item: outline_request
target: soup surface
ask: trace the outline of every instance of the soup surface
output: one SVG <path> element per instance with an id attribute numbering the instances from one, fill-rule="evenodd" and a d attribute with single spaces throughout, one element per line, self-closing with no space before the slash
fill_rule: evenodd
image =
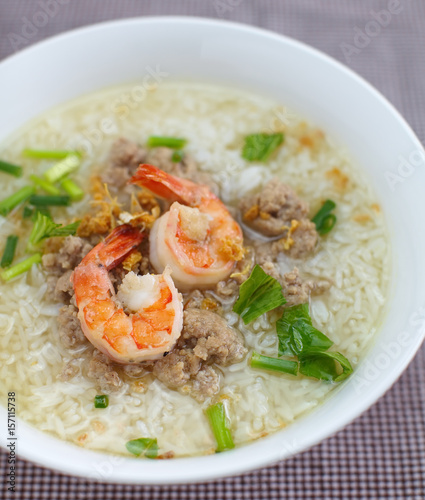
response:
<path id="1" fill-rule="evenodd" d="M 123 86 L 89 95 L 50 111 L 15 134 L 0 150 L 0 158 L 24 166 L 24 176 L 18 180 L 2 174 L 3 198 L 28 183 L 29 174 L 42 175 L 52 161 L 23 158 L 22 149 L 76 149 L 84 151 L 82 165 L 72 178 L 86 191 L 84 198 L 68 207 L 54 209 L 55 222 L 67 224 L 93 211 L 93 191 L 108 169 L 111 151 L 119 137 L 145 148 L 149 136 L 183 137 L 187 140 L 184 150 L 186 164 L 177 161 L 184 171 L 190 160 L 196 167 L 195 182 L 207 182 L 244 229 L 244 245 L 270 244 L 274 238 L 255 233 L 246 214 L 255 194 L 279 180 L 292 188 L 300 199 L 308 203 L 310 219 L 328 198 L 336 203 L 337 224 L 329 233 L 320 237 L 313 251 L 306 256 L 283 251 L 276 256 L 273 269 L 283 277 L 297 268 L 309 301 L 313 324 L 334 342 L 332 349 L 346 356 L 354 368 L 369 347 L 382 321 L 390 273 L 389 245 L 384 218 L 367 178 L 359 168 L 354 166 L 348 154 L 319 129 L 305 122 L 283 106 L 262 97 L 232 89 L 190 83 L 166 83 L 141 95 L 136 86 Z M 214 287 L 197 297 L 183 289 L 185 309 L 208 310 L 224 318 L 240 340 L 242 347 L 230 362 L 212 364 L 220 386 L 209 392 L 189 384 L 173 389 L 150 369 L 138 371 L 112 365 L 109 371 L 118 374 L 119 381 L 110 393 L 108 408 L 95 408 L 93 402 L 96 395 L 107 393 L 110 387 L 89 373 L 94 347 L 87 341 L 71 343 L 59 333 L 58 316 L 70 321 L 49 288 L 53 271 L 46 266 L 35 266 L 26 274 L 0 285 L 0 396 L 5 402 L 9 391 L 17 393 L 17 415 L 39 429 L 83 447 L 110 453 L 127 454 L 126 442 L 139 438 L 157 438 L 160 453 L 170 457 L 214 453 L 216 444 L 204 411 L 210 404 L 219 401 L 224 403 L 235 445 L 243 444 L 283 428 L 321 403 L 336 384 L 299 375 L 293 376 L 255 369 L 249 365 L 252 352 L 276 358 L 279 349 L 275 323 L 282 313 L 281 308 L 264 314 L 248 325 L 232 310 L 241 280 L 230 295 Z M 282 132 L 285 140 L 265 162 L 247 161 L 241 154 L 246 136 L 260 132 L 269 134 Z M 24 255 L 32 220 L 22 219 L 21 210 L 17 209 L 6 217 L 0 217 L 0 242 L 11 234 L 18 234 L 17 260 Z M 170 162 L 171 152 L 153 149 L 147 152 L 147 161 L 162 169 L 161 162 Z M 116 190 L 112 179 L 110 197 L 124 198 L 126 187 Z M 54 253 L 54 244 L 47 242 L 44 253 Z"/>

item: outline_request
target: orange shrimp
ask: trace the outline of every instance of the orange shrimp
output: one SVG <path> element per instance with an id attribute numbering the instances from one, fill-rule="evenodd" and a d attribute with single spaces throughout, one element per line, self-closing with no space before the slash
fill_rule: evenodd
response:
<path id="1" fill-rule="evenodd" d="M 162 272 L 168 264 L 171 268 L 174 281 L 180 290 L 209 287 L 228 277 L 234 268 L 235 262 L 243 257 L 243 238 L 241 229 L 220 199 L 211 192 L 207 186 L 196 184 L 188 180 L 170 175 L 151 165 L 142 164 L 129 182 L 145 187 L 157 195 L 173 202 L 169 211 L 155 221 L 150 234 L 150 260 L 157 272 Z"/>
<path id="2" fill-rule="evenodd" d="M 160 275 L 146 275 L 140 276 L 130 271 L 125 277 L 116 295 L 107 272 L 122 262 L 129 253 L 140 244 L 144 236 L 139 230 L 128 225 L 122 225 L 115 228 L 109 236 L 90 251 L 75 269 L 73 278 L 76 303 L 79 310 L 78 315 L 84 334 L 94 346 L 118 363 L 126 364 L 155 359 L 162 357 L 164 352 L 170 351 L 181 334 L 183 319 L 183 309 L 182 298 L 175 287 L 168 268 Z"/>

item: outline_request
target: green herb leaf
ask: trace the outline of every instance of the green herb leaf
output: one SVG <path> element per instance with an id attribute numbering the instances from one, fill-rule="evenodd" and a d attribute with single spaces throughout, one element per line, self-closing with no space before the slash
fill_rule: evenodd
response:
<path id="1" fill-rule="evenodd" d="M 23 156 L 36 159 L 55 159 L 60 160 L 65 158 L 70 155 L 77 156 L 81 157 L 81 153 L 77 151 L 61 150 L 48 150 L 28 149 L 24 149 L 22 152 Z"/>
<path id="2" fill-rule="evenodd" d="M 9 268 L 5 270 L 0 273 L 0 277 L 5 281 L 7 281 L 17 276 L 26 272 L 31 268 L 33 264 L 40 263 L 42 257 L 40 253 L 36 253 L 38 254 L 33 255 Z"/>
<path id="3" fill-rule="evenodd" d="M 252 134 L 245 137 L 245 142 L 242 153 L 242 157 L 249 161 L 259 161 L 263 162 L 268 160 L 272 153 L 283 143 L 284 137 L 282 133 L 269 134 L 263 133 Z"/>
<path id="4" fill-rule="evenodd" d="M 36 214 L 36 219 L 30 235 L 27 247 L 27 251 L 32 251 L 37 248 L 37 246 L 43 239 L 56 236 L 66 236 L 75 234 L 81 221 L 75 222 L 66 226 L 62 226 L 61 224 L 56 224 L 50 217 L 45 215 L 38 211 Z"/>
<path id="5" fill-rule="evenodd" d="M 255 352 L 253 352 L 250 362 L 250 367 L 260 369 L 280 372 L 290 374 L 296 376 L 298 372 L 298 362 L 294 361 L 276 358 L 261 355 Z"/>
<path id="6" fill-rule="evenodd" d="M 227 422 L 225 410 L 223 403 L 218 403 L 208 407 L 205 412 L 207 416 L 217 444 L 216 452 L 220 452 L 234 448 L 234 444 L 230 430 L 228 427 Z"/>
<path id="7" fill-rule="evenodd" d="M 153 459 L 158 456 L 158 450 L 157 439 L 145 438 L 135 439 L 127 442 L 126 447 L 128 451 L 136 456 L 144 455 L 148 458 Z"/>
<path id="8" fill-rule="evenodd" d="M 107 395 L 96 395 L 94 399 L 94 407 L 103 409 L 108 407 L 109 403 L 109 396 Z"/>
<path id="9" fill-rule="evenodd" d="M 68 206 L 70 203 L 70 197 L 66 195 L 60 195 L 56 196 L 50 195 L 42 196 L 44 195 L 32 195 L 29 199 L 29 203 L 37 207 L 42 206 Z"/>
<path id="10" fill-rule="evenodd" d="M 35 188 L 32 186 L 25 186 L 12 195 L 5 199 L 0 202 L 0 214 L 4 216 L 8 214 L 11 211 L 17 206 L 25 201 L 35 192 Z"/>
<path id="11" fill-rule="evenodd" d="M 0 160 L 0 171 L 7 173 L 16 177 L 21 177 L 22 175 L 23 170 L 21 166 L 18 166 L 2 160 Z"/>
<path id="12" fill-rule="evenodd" d="M 55 164 L 51 167 L 43 174 L 44 178 L 52 184 L 57 182 L 65 177 L 75 170 L 78 169 L 81 163 L 81 156 L 78 154 L 70 154 L 62 160 Z"/>
<path id="13" fill-rule="evenodd" d="M 147 146 L 152 148 L 155 147 L 166 147 L 174 149 L 180 149 L 184 147 L 187 142 L 187 140 L 183 138 L 170 137 L 160 136 L 150 136 L 147 141 Z"/>
<path id="14" fill-rule="evenodd" d="M 295 354 L 290 346 L 291 334 L 291 327 L 294 322 L 298 320 L 304 320 L 308 325 L 312 325 L 311 318 L 309 312 L 309 305 L 307 303 L 286 308 L 284 311 L 281 318 L 276 322 L 276 328 L 279 344 L 279 355 L 285 355 L 289 356 Z"/>
<path id="15" fill-rule="evenodd" d="M 276 279 L 265 273 L 263 269 L 257 264 L 253 269 L 249 278 L 240 286 L 239 293 L 239 297 L 233 307 L 233 311 L 241 316 L 246 325 L 263 314 L 286 303 L 286 300 L 283 295 L 281 285 Z"/>
<path id="16" fill-rule="evenodd" d="M 5 249 L 1 260 L 1 267 L 6 268 L 4 267 L 8 267 L 12 264 L 14 257 L 16 248 L 18 240 L 18 236 L 14 235 L 10 235 L 7 237 Z"/>
<path id="17" fill-rule="evenodd" d="M 327 381 L 340 382 L 348 377 L 353 371 L 353 369 L 348 359 L 339 352 L 318 352 L 299 356 L 300 364 L 300 371 L 303 375 Z"/>
<path id="18" fill-rule="evenodd" d="M 328 233 L 332 229 L 336 223 L 337 219 L 335 215 L 330 212 L 335 209 L 336 205 L 332 200 L 326 200 L 320 209 L 316 214 L 311 220 L 316 226 L 317 231 L 320 235 L 324 235 Z"/>

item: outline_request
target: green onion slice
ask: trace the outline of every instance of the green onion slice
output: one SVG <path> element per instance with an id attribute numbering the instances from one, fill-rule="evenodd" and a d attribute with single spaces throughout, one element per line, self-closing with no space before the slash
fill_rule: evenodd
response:
<path id="1" fill-rule="evenodd" d="M 96 395 L 94 399 L 94 407 L 103 409 L 108 407 L 109 403 L 109 396 L 107 395 Z"/>
<path id="2" fill-rule="evenodd" d="M 55 164 L 46 171 L 43 175 L 46 180 L 53 184 L 57 182 L 65 177 L 75 170 L 78 169 L 81 163 L 81 159 L 80 155 L 74 154 L 70 154 L 62 160 Z"/>
<path id="3" fill-rule="evenodd" d="M 38 177 L 34 175 L 30 175 L 30 179 L 34 184 L 38 186 L 46 192 L 51 195 L 60 195 L 60 190 L 48 181 L 44 179 Z"/>
<path id="4" fill-rule="evenodd" d="M 61 186 L 64 190 L 70 197 L 72 201 L 76 201 L 81 200 L 84 196 L 84 191 L 72 180 L 68 178 L 64 178 L 60 183 Z"/>
<path id="5" fill-rule="evenodd" d="M 220 452 L 234 448 L 234 444 L 230 430 L 227 424 L 225 409 L 223 403 L 219 403 L 209 406 L 205 411 L 208 419 L 216 441 L 217 445 L 216 451 Z"/>
<path id="6" fill-rule="evenodd" d="M 41 195 L 32 195 L 29 199 L 29 204 L 36 206 L 68 206 L 70 203 L 70 197 L 67 195 L 56 195 L 58 196 L 50 195 L 45 196 Z"/>
<path id="7" fill-rule="evenodd" d="M 298 372 L 298 362 L 289 360 L 270 357 L 261 355 L 253 351 L 250 363 L 251 367 L 266 370 L 275 371 L 283 373 L 290 374 L 296 376 Z"/>
<path id="8" fill-rule="evenodd" d="M 29 238 L 27 246 L 27 251 L 32 251 L 36 249 L 38 245 L 43 239 L 56 236 L 62 236 L 75 235 L 79 225 L 80 220 L 66 226 L 62 226 L 61 224 L 56 224 L 50 217 L 45 215 L 38 211 L 36 214 L 36 219 Z"/>
<path id="9" fill-rule="evenodd" d="M 4 216 L 8 214 L 11 211 L 17 206 L 27 200 L 35 192 L 35 188 L 32 186 L 25 186 L 12 195 L 5 199 L 0 202 L 0 214 Z"/>
<path id="10" fill-rule="evenodd" d="M 335 225 L 337 220 L 336 216 L 330 212 L 335 209 L 336 205 L 332 200 L 326 200 L 320 209 L 316 214 L 311 220 L 316 226 L 317 231 L 320 235 L 324 235 L 330 232 Z"/>
<path id="11" fill-rule="evenodd" d="M 279 282 L 274 278 L 270 276 L 257 264 L 253 269 L 249 278 L 240 286 L 239 293 L 239 297 L 233 307 L 233 311 L 241 316 L 246 325 L 263 314 L 286 303 L 286 300 L 282 293 L 282 288 Z"/>
<path id="12" fill-rule="evenodd" d="M 65 158 L 68 156 L 72 155 L 81 157 L 81 153 L 77 151 L 63 150 L 49 150 L 29 149 L 27 148 L 22 151 L 23 156 L 36 159 L 55 159 L 60 160 Z"/>
<path id="13" fill-rule="evenodd" d="M 4 267 L 8 267 L 12 264 L 14 257 L 18 240 L 18 236 L 14 235 L 10 235 L 7 237 L 5 249 L 1 260 L 1 267 L 6 268 Z"/>
<path id="14" fill-rule="evenodd" d="M 256 134 L 252 134 L 245 137 L 245 143 L 242 152 L 242 157 L 249 161 L 257 161 L 264 162 L 268 160 L 272 154 L 284 141 L 284 135 L 280 133 L 269 134 L 265 133 L 260 133 Z"/>
<path id="15" fill-rule="evenodd" d="M 152 148 L 155 147 L 166 147 L 174 149 L 179 149 L 183 148 L 186 144 L 187 140 L 183 138 L 170 137 L 160 136 L 150 136 L 147 141 L 147 146 Z"/>
<path id="16" fill-rule="evenodd" d="M 31 256 L 9 268 L 5 270 L 0 273 L 0 277 L 5 281 L 7 281 L 13 278 L 30 270 L 33 264 L 40 263 L 42 257 L 40 253 L 38 253 Z"/>
<path id="17" fill-rule="evenodd" d="M 7 173 L 16 177 L 21 177 L 22 175 L 23 170 L 21 166 L 18 166 L 2 160 L 0 160 L 0 171 Z"/>
<path id="18" fill-rule="evenodd" d="M 23 211 L 23 218 L 25 219 L 29 218 L 33 215 L 34 211 L 35 210 L 27 205 L 25 205 Z"/>
<path id="19" fill-rule="evenodd" d="M 323 380 L 335 382 L 340 382 L 348 377 L 353 371 L 351 364 L 347 358 L 338 352 L 318 352 L 300 356 L 300 371 L 303 375 Z"/>
<path id="20" fill-rule="evenodd" d="M 146 458 L 155 459 L 158 455 L 158 447 L 156 438 L 141 438 L 135 439 L 127 442 L 126 447 L 128 451 L 136 456 L 139 456 L 143 454 Z"/>
<path id="21" fill-rule="evenodd" d="M 178 150 L 174 152 L 171 158 L 172 162 L 177 163 L 181 162 L 182 161 L 184 157 L 184 153 L 181 151 Z"/>

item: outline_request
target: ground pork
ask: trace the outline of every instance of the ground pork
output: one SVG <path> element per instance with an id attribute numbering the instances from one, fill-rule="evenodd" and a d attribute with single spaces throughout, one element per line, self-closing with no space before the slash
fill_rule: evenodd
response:
<path id="1" fill-rule="evenodd" d="M 97 389 L 103 392 L 108 393 L 114 392 L 118 390 L 122 387 L 122 380 L 117 372 L 114 368 L 114 364 L 106 355 L 95 349 L 89 364 L 87 376 L 95 381 Z"/>
<path id="2" fill-rule="evenodd" d="M 108 160 L 108 165 L 102 174 L 102 182 L 106 183 L 110 186 L 117 189 L 124 187 L 131 176 L 140 164 L 146 162 L 147 150 L 141 147 L 137 144 L 124 138 L 120 138 L 115 141 L 111 148 Z"/>
<path id="3" fill-rule="evenodd" d="M 65 382 L 70 380 L 77 375 L 80 371 L 79 360 L 77 359 L 73 359 L 66 363 L 62 371 L 58 377 L 60 380 Z"/>
<path id="4" fill-rule="evenodd" d="M 52 253 L 46 253 L 42 258 L 42 262 L 44 269 L 53 275 L 60 276 L 64 274 L 64 271 L 73 270 L 81 261 L 86 254 L 92 249 L 92 245 L 82 238 L 74 236 L 67 236 L 58 252 Z"/>
<path id="5" fill-rule="evenodd" d="M 309 207 L 307 203 L 299 198 L 292 188 L 276 179 L 272 179 L 259 194 L 245 196 L 240 202 L 239 206 L 244 222 L 253 229 L 267 236 L 272 237 L 282 235 L 282 239 L 269 243 L 269 253 L 274 253 L 284 252 L 292 258 L 304 258 L 313 251 L 318 239 L 318 235 L 314 224 L 308 218 Z"/>
<path id="6" fill-rule="evenodd" d="M 235 330 L 228 326 L 224 319 L 211 311 L 195 309 L 190 308 L 184 311 L 184 321 L 182 333 L 173 351 L 163 358 L 155 362 L 153 370 L 154 375 L 166 385 L 172 388 L 181 388 L 191 382 L 190 391 L 196 399 L 203 400 L 217 393 L 220 388 L 220 377 L 218 373 L 210 364 L 214 363 L 223 366 L 240 361 L 248 351 L 243 345 L 242 340 Z"/>
<path id="7" fill-rule="evenodd" d="M 309 207 L 307 203 L 299 198 L 293 190 L 287 185 L 276 179 L 272 179 L 269 183 L 267 183 L 260 193 L 253 195 L 248 195 L 242 198 L 239 204 L 240 210 L 245 222 L 254 229 L 266 236 L 277 236 L 282 234 L 285 228 L 290 226 L 292 220 L 300 220 L 305 219 L 308 215 Z"/>
<path id="8" fill-rule="evenodd" d="M 80 321 L 77 316 L 79 310 L 73 305 L 65 305 L 59 310 L 58 325 L 59 336 L 65 347 L 70 348 L 76 347 L 87 342 L 87 340 L 81 328 Z"/>

